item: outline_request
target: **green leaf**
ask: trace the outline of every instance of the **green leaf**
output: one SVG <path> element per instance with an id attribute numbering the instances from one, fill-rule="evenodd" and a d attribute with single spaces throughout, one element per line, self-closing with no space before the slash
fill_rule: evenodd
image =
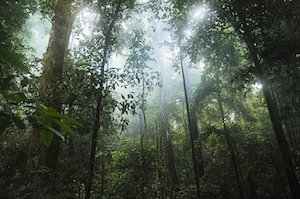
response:
<path id="1" fill-rule="evenodd" d="M 64 141 L 65 139 L 63 135 L 58 131 L 51 127 L 46 125 L 44 125 L 44 128 L 47 128 L 45 129 L 51 132 L 57 136 L 62 140 Z"/>
<path id="2" fill-rule="evenodd" d="M 60 123 L 59 123 L 62 128 L 69 134 L 73 136 L 75 135 L 75 133 L 64 121 L 60 121 Z"/>
<path id="3" fill-rule="evenodd" d="M 62 121 L 56 120 L 52 120 L 57 124 L 62 128 L 63 128 L 64 131 L 69 134 L 73 136 L 75 135 L 75 132 L 70 128 L 72 127 L 69 127 L 67 123 L 65 121 L 61 120 Z"/>
<path id="4" fill-rule="evenodd" d="M 50 107 L 47 107 L 41 104 L 39 104 L 37 110 L 38 108 L 38 111 L 42 114 L 55 118 L 60 118 L 61 116 L 56 110 Z"/>
<path id="5" fill-rule="evenodd" d="M 41 104 L 39 104 L 37 110 L 38 108 L 39 115 L 37 119 L 38 123 L 39 123 L 45 128 L 53 133 L 59 137 L 63 140 L 64 140 L 64 136 L 58 131 L 47 125 L 45 123 L 44 119 L 47 119 L 48 122 L 51 122 L 56 124 L 60 126 L 67 134 L 71 135 L 75 135 L 75 133 L 73 129 L 71 127 L 72 125 L 83 128 L 83 125 L 78 122 L 74 119 L 70 117 L 60 114 L 54 109 L 50 107 L 47 107 Z"/>
<path id="6" fill-rule="evenodd" d="M 45 129 L 42 129 L 39 134 L 41 140 L 43 144 L 47 147 L 49 147 L 52 142 L 54 137 L 53 133 Z"/>

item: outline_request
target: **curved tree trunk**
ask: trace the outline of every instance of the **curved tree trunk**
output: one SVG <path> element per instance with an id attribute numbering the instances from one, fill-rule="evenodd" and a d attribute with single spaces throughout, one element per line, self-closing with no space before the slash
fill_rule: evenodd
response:
<path id="1" fill-rule="evenodd" d="M 72 0 L 57 0 L 54 4 L 54 15 L 52 21 L 52 27 L 44 64 L 43 73 L 40 80 L 40 93 L 39 91 L 40 98 L 39 102 L 48 107 L 54 108 L 57 112 L 61 113 L 62 103 L 60 98 L 61 94 L 61 87 L 63 80 L 64 69 L 67 52 L 73 19 L 72 18 L 71 8 Z M 31 181 L 33 189 L 31 198 L 41 198 L 41 190 L 46 180 L 45 172 L 36 172 L 44 167 L 48 168 L 50 172 L 55 171 L 59 152 L 60 141 L 58 137 L 54 135 L 53 141 L 48 148 L 42 143 L 39 137 L 40 130 L 38 128 L 34 128 L 32 134 L 29 148 L 27 168 L 29 172 Z M 59 125 L 47 124 L 58 131 L 60 131 Z"/>

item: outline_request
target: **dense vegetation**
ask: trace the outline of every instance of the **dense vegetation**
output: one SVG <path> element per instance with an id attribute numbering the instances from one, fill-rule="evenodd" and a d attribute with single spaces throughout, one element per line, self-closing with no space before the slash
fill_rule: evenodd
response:
<path id="1" fill-rule="evenodd" d="M 171 198 L 300 198 L 300 4 L 299 0 L 190 0 L 26 0 L 1 0 L 0 8 L 0 198 Z"/>

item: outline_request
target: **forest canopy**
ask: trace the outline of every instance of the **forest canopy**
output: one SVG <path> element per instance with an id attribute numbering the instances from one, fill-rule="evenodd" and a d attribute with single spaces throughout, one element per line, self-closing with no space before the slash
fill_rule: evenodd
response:
<path id="1" fill-rule="evenodd" d="M 0 198 L 66 198 L 148 199 L 252 198 L 300 198 L 300 1 L 293 0 L 139 0 L 1 0 L 0 8 Z"/>

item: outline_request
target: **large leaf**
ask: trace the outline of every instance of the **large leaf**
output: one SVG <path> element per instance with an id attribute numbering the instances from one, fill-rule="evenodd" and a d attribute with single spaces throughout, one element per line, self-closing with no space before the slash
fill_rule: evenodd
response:
<path id="1" fill-rule="evenodd" d="M 49 147 L 52 142 L 54 137 L 53 133 L 45 129 L 42 129 L 39 134 L 41 140 L 43 144 L 47 147 Z"/>
<path id="2" fill-rule="evenodd" d="M 82 127 L 84 126 L 74 119 L 65 115 L 63 115 L 58 112 L 54 109 L 50 107 L 47 107 L 41 104 L 38 104 L 37 109 L 37 113 L 38 113 L 34 118 L 35 122 L 37 122 L 43 130 L 44 131 L 47 131 L 57 136 L 63 141 L 65 141 L 65 138 L 63 134 L 58 130 L 52 127 L 50 124 L 55 124 L 59 126 L 63 131 L 69 135 L 73 136 L 76 134 L 74 130 L 73 131 L 72 126 Z M 45 134 L 48 135 L 44 132 L 41 134 Z M 51 142 L 49 143 L 45 142 L 48 144 L 51 144 Z M 46 138 L 48 137 L 43 136 Z M 44 139 L 43 144 L 45 141 Z"/>
<path id="3" fill-rule="evenodd" d="M 59 121 L 59 123 L 58 123 L 64 130 L 64 131 L 70 135 L 74 136 L 75 134 L 75 132 L 71 129 L 73 128 L 71 128 L 67 125 L 65 121 Z"/>
<path id="4" fill-rule="evenodd" d="M 61 116 L 56 110 L 50 107 L 47 107 L 41 104 L 39 104 L 37 108 L 39 113 L 42 115 L 44 115 L 54 118 L 60 118 Z"/>
<path id="5" fill-rule="evenodd" d="M 44 125 L 44 128 L 50 132 L 51 132 L 57 136 L 62 140 L 64 141 L 65 139 L 63 135 L 58 131 L 51 127 L 47 125 Z"/>

